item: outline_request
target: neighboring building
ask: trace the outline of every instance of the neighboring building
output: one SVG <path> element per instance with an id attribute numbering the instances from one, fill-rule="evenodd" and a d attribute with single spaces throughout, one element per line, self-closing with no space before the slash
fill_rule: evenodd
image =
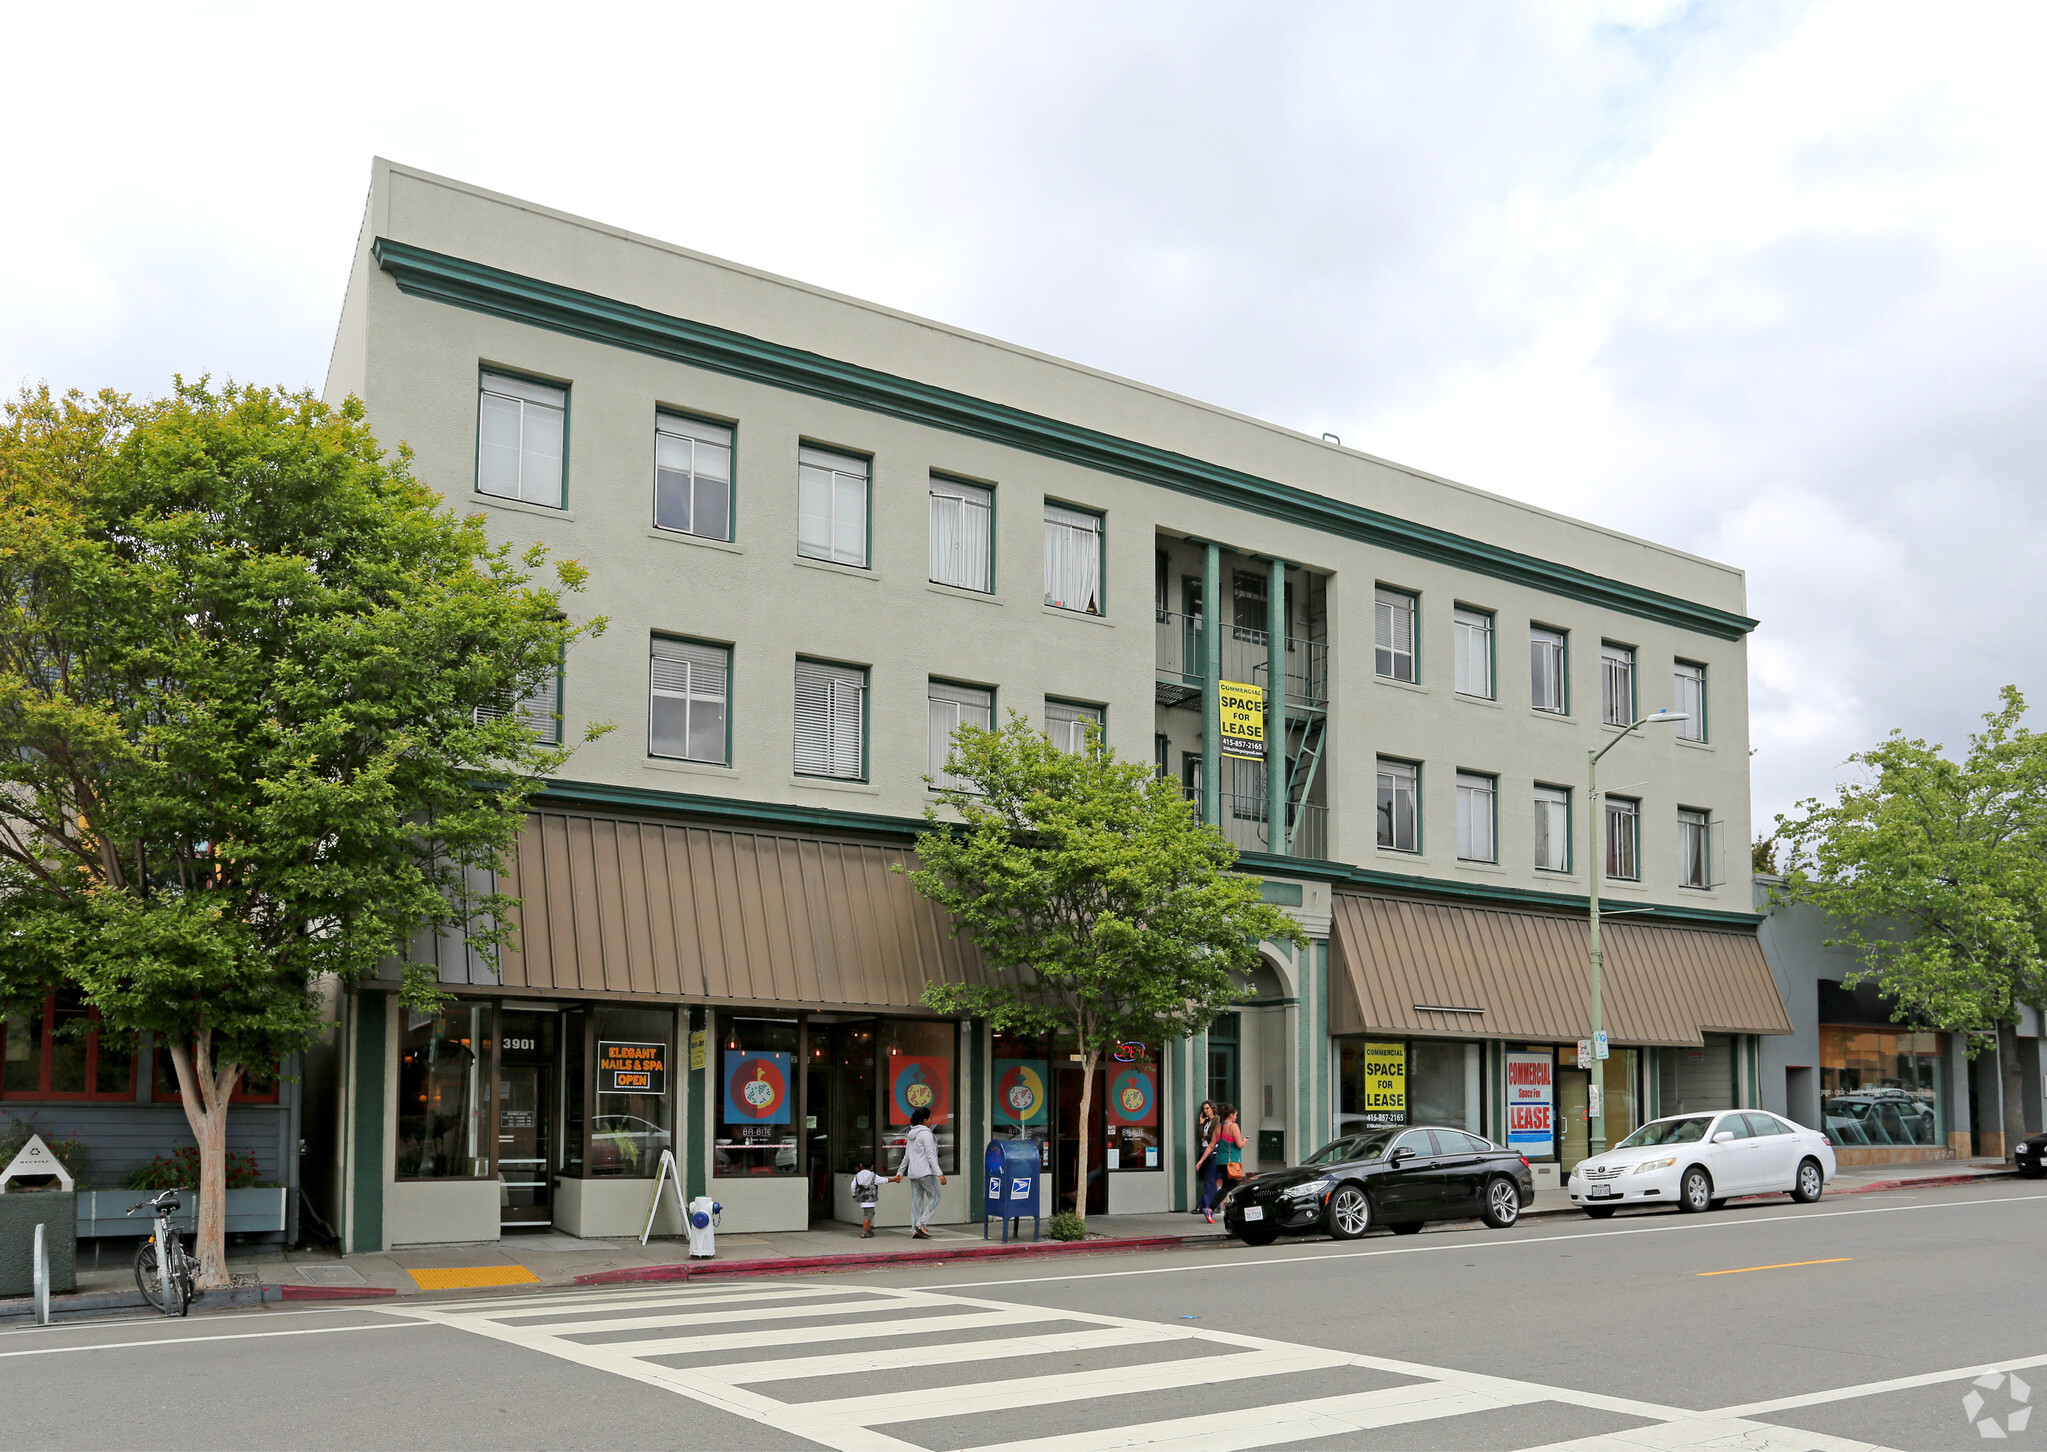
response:
<path id="1" fill-rule="evenodd" d="M 2003 1129 L 2003 1087 L 1997 1046 L 1985 1043 L 1972 1060 L 1965 1035 L 1922 1030 L 1894 1019 L 1894 1007 L 1870 981 L 1849 989 L 1845 983 L 1864 965 L 1849 948 L 1829 946 L 1830 919 L 1813 906 L 1770 901 L 1782 878 L 1757 876 L 1753 886 L 1756 908 L 1767 914 L 1759 936 L 1793 1026 L 1792 1034 L 1767 1041 L 1762 1050 L 1762 1105 L 1830 1135 L 1843 1166 L 2008 1155 Z M 2016 1039 L 2027 1132 L 2043 1127 L 2040 1027 L 2037 1011 L 2023 1008 Z"/>
<path id="2" fill-rule="evenodd" d="M 341 1001 L 339 1117 L 321 1141 L 349 1246 L 486 1238 L 527 1223 L 587 1234 L 638 1233 L 661 1148 L 725 1205 L 727 1229 L 771 1230 L 850 1211 L 845 1182 L 863 1153 L 888 1162 L 910 1104 L 931 1101 L 954 1168 L 942 1215 L 976 1215 L 979 1153 L 991 1133 L 1047 1139 L 1057 1202 L 1072 1203 L 1079 1081 L 1065 1044 L 1016 1041 L 923 1008 L 924 985 L 982 973 L 976 954 L 899 875 L 953 728 L 1018 712 L 1069 744 L 1097 725 L 1114 748 L 1182 782 L 1314 940 L 1306 952 L 1269 951 L 1244 1005 L 1190 1043 L 1133 1046 L 1095 1094 L 1090 1208 L 1120 1213 L 1186 1204 L 1193 1104 L 1205 1095 L 1238 1102 L 1263 1160 L 1292 1159 L 1346 1123 L 1417 1116 L 1469 1125 L 1556 1167 L 1583 1154 L 1587 1076 L 1557 1057 L 1585 1031 L 1586 752 L 1642 713 L 1681 703 L 1688 725 L 1647 729 L 1605 758 L 1608 928 L 1609 1122 L 1618 1131 L 1659 1105 L 1754 1102 L 1758 1036 L 1789 1029 L 1759 951 L 1745 876 L 1728 882 L 1725 843 L 1749 840 L 1744 584 L 1739 572 L 1087 368 L 379 161 L 334 349 L 327 396 L 362 396 L 378 433 L 498 540 L 580 558 L 594 578 L 574 607 L 611 623 L 571 653 L 553 693 L 521 707 L 546 734 L 615 722 L 539 800 L 506 889 L 523 899 L 520 942 L 495 978 L 459 941 L 432 944 L 457 1005 L 439 1016 L 407 1014 L 375 983 Z"/>

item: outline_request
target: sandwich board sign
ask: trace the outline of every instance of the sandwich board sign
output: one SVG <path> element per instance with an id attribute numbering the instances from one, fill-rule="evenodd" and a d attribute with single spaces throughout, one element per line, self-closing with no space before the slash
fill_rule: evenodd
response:
<path id="1" fill-rule="evenodd" d="M 4 1192 L 8 1181 L 17 1178 L 57 1178 L 63 1191 L 71 1191 L 74 1187 L 73 1177 L 40 1137 L 32 1134 L 22 1149 L 0 1173 L 0 1192 Z"/>

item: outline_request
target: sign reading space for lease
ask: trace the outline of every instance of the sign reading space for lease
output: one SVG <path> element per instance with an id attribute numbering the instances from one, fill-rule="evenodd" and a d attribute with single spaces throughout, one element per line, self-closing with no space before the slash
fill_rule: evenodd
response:
<path id="1" fill-rule="evenodd" d="M 659 1042 L 622 1041 L 601 1041 L 597 1043 L 598 1063 L 598 1092 L 612 1094 L 666 1095 L 666 1044 Z"/>
<path id="2" fill-rule="evenodd" d="M 1223 681 L 1217 685 L 1220 707 L 1219 743 L 1221 752 L 1226 755 L 1262 760 L 1266 759 L 1265 722 L 1266 711 L 1264 687 L 1253 684 Z"/>
<path id="3" fill-rule="evenodd" d="M 1553 1107 L 1553 1054 L 1546 1052 L 1510 1052 L 1506 1056 L 1506 1090 L 1508 1121 L 1507 1143 L 1509 1148 L 1532 1155 L 1547 1156 L 1552 1153 L 1554 1142 Z"/>
<path id="4" fill-rule="evenodd" d="M 1363 1046 L 1363 1077 L 1360 1106 L 1364 1123 L 1369 1126 L 1389 1126 L 1406 1124 L 1407 1118 L 1406 1074 L 1406 1052 L 1404 1043 L 1368 1043 Z"/>

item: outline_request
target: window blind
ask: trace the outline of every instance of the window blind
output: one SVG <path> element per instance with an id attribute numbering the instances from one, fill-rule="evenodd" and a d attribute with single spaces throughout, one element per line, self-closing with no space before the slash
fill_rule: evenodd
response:
<path id="1" fill-rule="evenodd" d="M 724 765 L 728 762 L 726 720 L 729 678 L 729 649 L 722 646 L 658 638 L 652 641 L 650 665 L 649 754 Z"/>
<path id="2" fill-rule="evenodd" d="M 801 774 L 853 779 L 864 777 L 864 717 L 865 673 L 861 668 L 810 661 L 797 661 L 795 676 L 795 770 Z"/>
<path id="3" fill-rule="evenodd" d="M 496 703 L 474 707 L 474 719 L 478 724 L 501 719 L 514 712 L 523 720 L 537 740 L 549 744 L 559 744 L 561 739 L 560 702 L 560 668 L 556 666 L 550 668 L 545 678 L 534 691 L 515 703 Z"/>
<path id="4" fill-rule="evenodd" d="M 488 371 L 482 375 L 479 412 L 479 446 L 476 486 L 481 493 L 559 508 L 562 504 L 566 390 Z"/>

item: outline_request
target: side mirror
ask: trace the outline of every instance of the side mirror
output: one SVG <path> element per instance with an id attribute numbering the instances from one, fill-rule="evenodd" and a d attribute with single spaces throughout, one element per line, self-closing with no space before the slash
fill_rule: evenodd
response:
<path id="1" fill-rule="evenodd" d="M 1723 1130 L 1713 1135 L 1712 1142 L 1717 1144 L 1733 1142 L 1736 1137 L 1732 1131 Z"/>
<path id="2" fill-rule="evenodd" d="M 1389 1163 L 1397 1165 L 1415 1157 L 1415 1151 L 1410 1147 L 1403 1146 L 1394 1149 L 1389 1157 Z"/>

